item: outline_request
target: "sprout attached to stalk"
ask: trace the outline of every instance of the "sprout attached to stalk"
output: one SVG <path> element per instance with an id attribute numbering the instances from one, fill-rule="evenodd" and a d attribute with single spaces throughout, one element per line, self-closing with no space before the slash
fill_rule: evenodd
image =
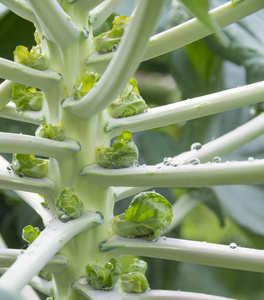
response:
<path id="1" fill-rule="evenodd" d="M 140 95 L 139 91 L 137 87 L 137 81 L 133 78 L 131 78 L 129 82 L 125 87 L 121 94 L 119 96 L 108 108 L 108 110 L 110 114 L 113 118 L 122 118 L 132 116 L 138 114 L 143 113 L 148 107 L 144 100 Z"/>
<path id="2" fill-rule="evenodd" d="M 98 81 L 100 79 L 100 75 L 98 73 L 85 71 L 78 76 L 76 78 L 75 84 L 73 88 L 73 95 L 75 100 L 78 100 L 85 96 L 93 87 Z"/>
<path id="3" fill-rule="evenodd" d="M 148 192 L 143 192 L 134 197 L 127 210 L 123 213 L 114 217 L 113 220 L 113 229 L 116 234 L 123 237 L 128 238 L 137 238 L 139 237 L 150 240 L 154 240 L 159 237 L 159 235 L 167 229 L 171 222 L 173 214 L 171 205 L 168 200 L 159 194 L 153 191 L 146 191 Z"/>
<path id="4" fill-rule="evenodd" d="M 28 225 L 24 227 L 22 231 L 22 236 L 23 240 L 24 240 L 28 243 L 30 244 L 31 243 L 38 237 L 41 232 L 39 229 L 39 228 L 31 226 L 32 225 Z"/>
<path id="5" fill-rule="evenodd" d="M 110 169 L 127 168 L 133 165 L 138 159 L 138 150 L 136 145 L 133 140 L 131 132 L 127 131 L 123 131 L 121 135 L 117 137 L 113 144 L 113 147 L 109 147 L 101 146 L 96 148 L 95 151 L 97 163 L 102 167 Z"/>
<path id="6" fill-rule="evenodd" d="M 54 126 L 50 124 L 43 124 L 39 126 L 35 134 L 36 136 L 44 138 L 58 141 L 62 141 L 65 140 L 66 136 L 66 133 L 62 121 L 58 121 Z"/>
<path id="7" fill-rule="evenodd" d="M 147 279 L 143 273 L 139 272 L 133 272 L 129 273 L 121 275 L 118 281 L 118 283 L 123 292 L 130 293 L 140 293 L 145 292 L 149 289 L 149 285 Z"/>

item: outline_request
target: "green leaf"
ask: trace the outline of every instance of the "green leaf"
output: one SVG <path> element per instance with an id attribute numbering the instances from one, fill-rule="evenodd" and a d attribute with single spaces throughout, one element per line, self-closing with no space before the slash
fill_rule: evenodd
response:
<path id="1" fill-rule="evenodd" d="M 31 243 L 38 237 L 41 232 L 40 232 L 39 228 L 31 226 L 32 225 L 28 225 L 24 227 L 22 232 L 22 236 L 23 240 L 24 240 L 29 243 Z"/>
<path id="2" fill-rule="evenodd" d="M 130 264 L 130 267 L 124 272 L 127 273 L 136 272 L 140 272 L 144 274 L 146 273 L 147 267 L 147 263 L 143 260 L 141 260 L 137 258 L 135 258 L 133 264 Z"/>
<path id="3" fill-rule="evenodd" d="M 129 293 L 141 293 L 147 291 L 149 287 L 148 282 L 144 274 L 140 272 L 132 272 L 130 273 L 124 274 L 119 278 L 118 283 L 120 287 L 124 292 Z"/>
<path id="4" fill-rule="evenodd" d="M 140 193 L 133 198 L 127 210 L 123 213 L 114 217 L 112 226 L 115 233 L 120 236 L 128 238 L 132 238 L 141 237 L 145 239 L 153 240 L 157 238 L 160 234 L 168 228 L 171 222 L 173 214 L 172 211 L 172 207 L 168 200 L 159 194 L 153 191 L 149 191 Z"/>
<path id="5" fill-rule="evenodd" d="M 50 124 L 43 124 L 39 126 L 36 132 L 36 136 L 53 140 L 59 141 L 63 141 L 66 137 L 66 135 L 63 123 L 60 121 L 54 125 L 54 126 Z"/>
<path id="6" fill-rule="evenodd" d="M 80 99 L 88 93 L 97 82 L 100 78 L 100 76 L 98 73 L 85 71 L 76 77 L 75 84 L 73 88 L 73 95 L 75 100 L 79 100 Z"/>

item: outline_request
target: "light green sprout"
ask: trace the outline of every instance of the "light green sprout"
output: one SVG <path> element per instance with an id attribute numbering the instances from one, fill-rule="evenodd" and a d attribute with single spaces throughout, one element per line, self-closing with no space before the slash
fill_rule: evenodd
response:
<path id="1" fill-rule="evenodd" d="M 76 219 L 80 217 L 84 212 L 85 207 L 84 206 L 83 202 L 78 198 L 74 190 L 72 190 L 68 188 L 62 190 L 58 197 L 56 199 L 56 206 L 57 214 L 60 219 L 62 222 L 66 222 L 72 219 Z"/>
<path id="2" fill-rule="evenodd" d="M 41 232 L 39 229 L 39 228 L 31 226 L 32 225 L 28 225 L 24 227 L 22 231 L 22 236 L 23 240 L 24 240 L 30 244 L 31 243 L 38 237 Z"/>
<path id="3" fill-rule="evenodd" d="M 124 272 L 127 273 L 136 272 L 140 272 L 144 274 L 146 273 L 147 267 L 147 263 L 143 260 L 141 260 L 137 258 L 135 258 L 133 264 L 130 264 L 130 267 Z"/>
<path id="4" fill-rule="evenodd" d="M 113 118 L 122 118 L 132 116 L 138 114 L 143 113 L 148 107 L 144 100 L 140 95 L 139 91 L 137 87 L 137 81 L 133 78 L 131 78 L 128 84 L 127 84 L 122 92 L 119 96 L 108 108 L 109 113 L 110 113 Z"/>
<path id="5" fill-rule="evenodd" d="M 121 275 L 118 281 L 119 288 L 120 287 L 123 291 L 123 292 L 130 293 L 141 293 L 146 291 L 149 289 L 149 285 L 147 279 L 143 273 L 139 272 L 133 272 L 129 273 Z"/>
<path id="6" fill-rule="evenodd" d="M 159 194 L 153 191 L 148 191 L 140 193 L 134 197 L 127 210 L 123 213 L 114 217 L 113 220 L 113 229 L 116 234 L 123 237 L 128 238 L 133 238 L 140 237 L 145 239 L 152 240 L 156 239 L 161 233 L 167 229 L 171 222 L 173 214 L 171 205 L 168 200 Z"/>
<path id="7" fill-rule="evenodd" d="M 75 100 L 79 100 L 80 99 L 88 93 L 98 81 L 100 79 L 100 75 L 98 73 L 85 71 L 78 76 L 76 78 L 75 84 L 73 88 L 73 95 Z"/>
<path id="8" fill-rule="evenodd" d="M 38 46 L 33 46 L 29 53 L 29 51 L 27 47 L 23 46 L 17 46 L 14 52 L 14 61 L 21 64 L 35 69 L 42 70 L 46 70 L 48 66 L 48 60 L 45 54 L 43 54 L 40 45 L 36 45 Z"/>
<path id="9" fill-rule="evenodd" d="M 98 265 L 92 265 L 94 266 L 88 265 L 86 267 L 86 277 L 89 285 L 90 284 L 96 290 L 110 290 L 114 289 L 114 285 L 116 284 L 121 273 L 121 264 L 117 259 L 113 258 L 111 258 L 109 262 L 104 265 L 106 266 L 102 267 Z"/>
<path id="10" fill-rule="evenodd" d="M 54 126 L 50 124 L 43 124 L 39 126 L 35 134 L 36 134 L 36 136 L 49 139 L 58 141 L 62 141 L 65 140 L 66 136 L 65 130 L 62 121 L 58 121 Z"/>
<path id="11" fill-rule="evenodd" d="M 131 132 L 127 131 L 123 131 L 121 135 L 117 137 L 113 144 L 113 147 L 109 147 L 101 146 L 96 148 L 95 151 L 97 163 L 102 167 L 111 169 L 112 168 L 116 169 L 121 168 L 126 168 L 132 166 L 138 159 L 138 150 L 136 145 L 133 140 Z"/>
<path id="12" fill-rule="evenodd" d="M 104 54 L 105 53 L 114 51 L 117 46 L 119 43 L 124 32 L 124 30 L 131 17 L 127 17 L 123 15 L 114 17 L 113 26 L 111 30 L 101 34 L 96 37 L 94 37 L 94 40 L 96 48 L 100 54 Z"/>
<path id="13" fill-rule="evenodd" d="M 12 99 L 16 106 L 18 112 L 23 111 L 31 110 L 33 111 L 37 111 L 41 110 L 42 106 L 43 99 L 44 97 L 42 92 L 37 90 L 36 88 L 31 87 L 20 84 L 14 84 L 12 88 Z"/>
<path id="14" fill-rule="evenodd" d="M 15 173 L 22 177 L 22 176 L 26 176 L 34 178 L 43 178 L 45 175 L 47 171 L 48 167 L 48 160 L 37 158 L 36 159 L 34 155 L 22 154 L 13 154 L 12 164 L 12 168 Z"/>

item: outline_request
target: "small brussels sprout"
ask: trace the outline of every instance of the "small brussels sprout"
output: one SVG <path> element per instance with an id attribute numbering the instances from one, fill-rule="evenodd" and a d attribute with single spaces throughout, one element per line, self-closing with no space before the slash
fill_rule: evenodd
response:
<path id="1" fill-rule="evenodd" d="M 113 26 L 111 30 L 103 33 L 94 38 L 95 46 L 98 52 L 101 54 L 114 51 L 119 43 L 124 32 L 124 30 L 131 17 L 127 17 L 123 15 L 114 17 Z"/>
<path id="2" fill-rule="evenodd" d="M 145 292 L 149 289 L 149 285 L 147 279 L 143 273 L 139 272 L 132 272 L 130 273 L 129 273 L 121 275 L 118 281 L 118 283 L 120 287 L 124 292 L 129 293 L 140 293 Z"/>
<path id="3" fill-rule="evenodd" d="M 127 131 L 123 131 L 123 132 L 114 142 L 112 147 L 107 147 L 101 146 L 96 148 L 95 151 L 97 163 L 102 167 L 111 169 L 112 168 L 116 169 L 121 168 L 126 168 L 132 166 L 138 159 L 138 150 L 136 145 L 133 140 L 131 132 Z"/>
<path id="4" fill-rule="evenodd" d="M 128 238 L 133 238 L 140 237 L 145 239 L 152 240 L 156 239 L 161 233 L 167 229 L 171 222 L 173 214 L 171 205 L 168 200 L 159 194 L 152 191 L 143 192 L 134 197 L 127 210 L 123 213 L 114 217 L 113 220 L 113 229 L 116 234 L 123 237 Z"/>
<path id="5" fill-rule="evenodd" d="M 24 227 L 22 231 L 22 236 L 23 240 L 24 240 L 29 243 L 31 243 L 38 237 L 41 232 L 39 229 L 39 228 L 31 226 L 32 225 L 28 225 Z"/>
<path id="6" fill-rule="evenodd" d="M 44 279 L 48 281 L 51 281 L 53 278 L 53 276 L 51 272 L 42 270 L 43 271 L 40 271 L 38 275 L 39 277 Z"/>
<path id="7" fill-rule="evenodd" d="M 21 64 L 35 69 L 42 70 L 46 70 L 48 66 L 48 60 L 46 56 L 42 52 L 40 45 L 36 45 L 38 46 L 33 46 L 29 53 L 29 51 L 27 47 L 23 46 L 17 46 L 14 52 L 14 61 Z"/>
<path id="8" fill-rule="evenodd" d="M 140 272 L 144 274 L 145 274 L 147 269 L 147 263 L 143 260 L 141 260 L 137 258 L 135 258 L 133 264 L 131 264 L 129 268 L 124 272 L 127 273 L 136 272 Z"/>
<path id="9" fill-rule="evenodd" d="M 117 259 L 113 258 L 107 263 L 106 263 L 105 267 L 102 267 L 98 265 L 94 265 L 92 266 L 88 264 L 86 267 L 86 278 L 89 284 L 96 290 L 110 290 L 114 289 L 114 286 L 118 279 L 121 273 L 121 264 Z"/>
<path id="10" fill-rule="evenodd" d="M 73 219 L 79 218 L 84 212 L 85 207 L 84 206 L 83 202 L 78 198 L 74 191 L 68 188 L 62 190 L 58 197 L 56 199 L 56 208 L 58 217 L 64 222 Z"/>
<path id="11" fill-rule="evenodd" d="M 62 141 L 65 140 L 66 136 L 65 130 L 62 121 L 58 121 L 54 126 L 50 124 L 43 124 L 39 126 L 35 134 L 36 134 L 36 136 L 44 138 L 58 141 Z"/>
<path id="12" fill-rule="evenodd" d="M 85 71 L 78 76 L 76 78 L 75 84 L 73 88 L 73 95 L 75 100 L 79 100 L 80 99 L 88 93 L 98 81 L 100 79 L 100 75 L 98 73 Z"/>
<path id="13" fill-rule="evenodd" d="M 20 84 L 14 84 L 12 88 L 12 99 L 16 106 L 18 112 L 27 110 L 38 111 L 41 109 L 43 100 L 44 97 L 42 92 L 36 90 L 38 89 L 34 88 Z"/>
<path id="14" fill-rule="evenodd" d="M 131 78 L 129 82 L 126 86 L 123 91 L 119 96 L 108 108 L 109 113 L 110 113 L 113 118 L 122 118 L 127 117 L 138 114 L 143 113 L 148 107 L 147 105 L 141 96 L 137 87 L 137 81 L 133 78 Z"/>
<path id="15" fill-rule="evenodd" d="M 14 172 L 20 176 L 26 176 L 34 178 L 43 178 L 45 175 L 47 171 L 48 167 L 48 160 L 37 158 L 36 159 L 34 155 L 22 154 L 13 154 L 12 164 L 12 168 Z"/>
<path id="16" fill-rule="evenodd" d="M 39 45 L 41 44 L 41 40 L 39 34 L 39 33 L 36 29 L 34 33 L 34 38 L 38 46 Z"/>

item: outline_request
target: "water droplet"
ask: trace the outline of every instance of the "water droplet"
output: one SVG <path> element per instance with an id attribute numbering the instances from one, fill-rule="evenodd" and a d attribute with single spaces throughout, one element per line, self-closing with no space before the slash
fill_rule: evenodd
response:
<path id="1" fill-rule="evenodd" d="M 229 244 L 229 247 L 232 249 L 236 249 L 237 248 L 237 244 L 233 242 Z"/>
<path id="2" fill-rule="evenodd" d="M 256 114 L 256 109 L 253 105 L 251 108 L 250 106 L 249 113 L 251 116 L 255 116 Z"/>
<path id="3" fill-rule="evenodd" d="M 255 160 L 254 157 L 248 157 L 248 161 L 254 161 Z"/>
<path id="4" fill-rule="evenodd" d="M 156 166 L 157 170 L 157 171 L 161 171 L 161 166 Z"/>
<path id="5" fill-rule="evenodd" d="M 81 276 L 78 281 L 80 284 L 88 284 L 88 282 L 86 278 L 84 277 L 86 276 Z"/>
<path id="6" fill-rule="evenodd" d="M 163 164 L 166 166 L 170 166 L 172 158 L 165 157 L 163 161 Z"/>
<path id="7" fill-rule="evenodd" d="M 24 177 L 24 174 L 21 172 L 19 172 L 18 175 L 20 178 Z"/>
<path id="8" fill-rule="evenodd" d="M 195 165 L 196 165 L 200 164 L 200 160 L 197 158 L 193 158 L 190 160 L 190 164 Z"/>
<path id="9" fill-rule="evenodd" d="M 219 156 L 215 156 L 212 161 L 214 163 L 221 163 L 221 158 Z"/>
<path id="10" fill-rule="evenodd" d="M 182 165 L 186 165 L 190 164 L 190 161 L 188 160 L 186 160 L 182 162 Z"/>
<path id="11" fill-rule="evenodd" d="M 142 167 L 146 167 L 146 164 L 143 164 Z"/>
<path id="12" fill-rule="evenodd" d="M 59 239 L 59 242 L 63 242 L 65 237 L 63 236 L 62 235 Z"/>
<path id="13" fill-rule="evenodd" d="M 178 163 L 174 162 L 172 162 L 171 165 L 173 167 L 177 167 L 178 165 Z"/>
<path id="14" fill-rule="evenodd" d="M 203 241 L 201 242 L 202 246 L 204 246 L 208 243 L 205 241 Z"/>
<path id="15" fill-rule="evenodd" d="M 65 223 L 69 221 L 70 221 L 70 217 L 67 215 L 65 214 L 61 216 L 60 219 L 61 222 Z"/>
<path id="16" fill-rule="evenodd" d="M 139 167 L 139 163 L 138 160 L 134 160 L 132 165 L 129 167 Z"/>
<path id="17" fill-rule="evenodd" d="M 191 150 L 193 151 L 201 149 L 202 147 L 201 143 L 195 142 L 197 143 L 193 143 L 191 146 Z"/>

